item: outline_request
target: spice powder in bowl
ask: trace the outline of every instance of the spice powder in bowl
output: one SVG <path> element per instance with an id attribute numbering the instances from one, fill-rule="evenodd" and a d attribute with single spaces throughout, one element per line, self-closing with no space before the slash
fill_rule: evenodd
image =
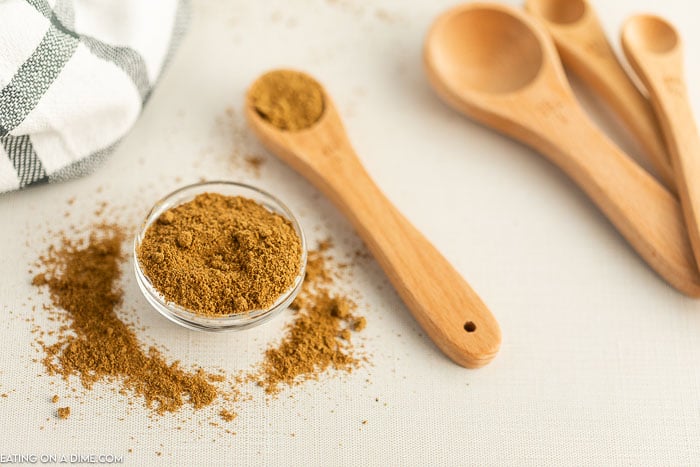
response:
<path id="1" fill-rule="evenodd" d="M 251 186 L 226 182 L 208 182 L 185 187 L 167 196 L 153 208 L 136 240 L 134 249 L 136 274 L 141 289 L 150 303 L 169 319 L 190 328 L 208 330 L 242 329 L 262 322 L 289 306 L 299 291 L 303 280 L 306 261 L 306 246 L 301 228 L 289 209 L 274 197 Z"/>

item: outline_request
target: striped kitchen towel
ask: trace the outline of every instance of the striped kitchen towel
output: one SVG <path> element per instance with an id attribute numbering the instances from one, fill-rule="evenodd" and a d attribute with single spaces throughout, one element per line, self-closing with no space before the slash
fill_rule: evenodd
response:
<path id="1" fill-rule="evenodd" d="M 34 184 L 64 180 L 89 173 L 105 158 L 133 125 L 148 99 L 159 76 L 184 32 L 187 6 L 183 0 L 0 0 L 0 193 L 22 188 Z"/>

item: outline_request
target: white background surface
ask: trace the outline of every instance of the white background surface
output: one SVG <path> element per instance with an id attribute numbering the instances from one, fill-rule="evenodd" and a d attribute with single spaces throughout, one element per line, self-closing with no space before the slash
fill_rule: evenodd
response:
<path id="1" fill-rule="evenodd" d="M 346 464 L 369 465 L 420 464 L 700 464 L 700 303 L 680 295 L 654 274 L 569 180 L 537 154 L 463 118 L 438 101 L 426 83 L 420 60 L 421 44 L 431 19 L 454 2 L 430 0 L 243 1 L 195 1 L 190 33 L 132 133 L 99 171 L 84 179 L 0 196 L 0 310 L 0 394 L 0 451 L 4 454 L 123 453 L 127 464 Z M 360 157 L 385 192 L 458 268 L 490 307 L 503 327 L 503 349 L 491 365 L 479 370 L 464 370 L 449 361 L 424 337 L 373 261 L 359 262 L 346 288 L 357 290 L 369 324 L 362 339 L 373 364 L 347 377 L 326 379 L 292 390 L 268 404 L 260 396 L 238 407 L 239 417 L 228 427 L 238 434 L 221 436 L 222 430 L 208 425 L 213 413 L 187 411 L 153 420 L 139 406 L 127 412 L 125 400 L 102 387 L 75 399 L 62 381 L 41 375 L 28 322 L 32 303 L 43 303 L 29 283 L 28 266 L 52 239 L 49 231 L 85 221 L 100 200 L 121 207 L 119 218 L 136 226 L 154 200 L 181 185 L 204 178 L 249 181 L 277 194 L 299 213 L 312 241 L 330 234 L 338 242 L 338 257 L 361 245 L 343 218 L 300 177 L 268 154 L 246 133 L 239 118 L 226 117 L 227 106 L 240 115 L 244 89 L 262 72 L 281 65 L 303 69 L 317 76 L 335 98 Z M 140 295 L 128 265 L 124 278 L 126 317 L 137 317 L 145 327 L 141 339 L 161 345 L 169 358 L 234 372 L 256 363 L 267 344 L 279 336 L 286 318 L 240 334 L 211 335 L 186 331 L 158 316 Z M 605 2 L 594 2 L 617 49 L 618 27 L 631 12 L 654 11 L 674 21 L 686 39 L 687 73 L 693 106 L 700 111 L 698 2 L 645 0 Z M 258 179 L 237 161 L 233 154 L 263 153 L 267 161 Z M 638 148 L 603 112 L 596 115 L 629 153 Z M 56 420 L 50 398 L 56 392 L 72 409 L 70 420 Z M 39 310 L 36 323 L 47 321 Z"/>

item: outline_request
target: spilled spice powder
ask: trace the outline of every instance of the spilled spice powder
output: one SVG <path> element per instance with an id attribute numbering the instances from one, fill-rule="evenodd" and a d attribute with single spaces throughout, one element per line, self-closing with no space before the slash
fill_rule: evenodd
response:
<path id="1" fill-rule="evenodd" d="M 234 420 L 237 416 L 238 415 L 226 409 L 222 409 L 219 414 L 222 419 L 227 422 L 230 422 Z"/>
<path id="2" fill-rule="evenodd" d="M 57 409 L 57 414 L 58 418 L 62 419 L 66 419 L 70 417 L 71 410 L 69 406 L 65 407 L 61 407 Z"/>
<path id="3" fill-rule="evenodd" d="M 366 318 L 362 317 L 359 317 L 353 324 L 353 330 L 358 332 L 361 331 L 366 328 L 367 322 L 366 323 Z"/>
<path id="4" fill-rule="evenodd" d="M 66 380 L 75 375 L 87 390 L 99 382 L 115 384 L 121 394 L 138 398 L 155 414 L 174 412 L 187 405 L 197 409 L 211 406 L 220 401 L 212 414 L 224 421 L 233 422 L 238 415 L 229 409 L 230 404 L 241 402 L 240 384 L 254 380 L 269 395 L 276 395 L 286 386 L 292 386 L 316 379 L 331 370 L 351 372 L 365 359 L 353 346 L 350 336 L 366 324 L 364 318 L 357 315 L 357 305 L 343 294 L 333 293 L 335 279 L 342 279 L 342 265 L 335 269 L 328 254 L 330 241 L 322 242 L 317 250 L 309 253 L 306 282 L 293 306 L 296 314 L 278 345 L 269 347 L 260 365 L 251 372 L 240 372 L 232 382 L 221 369 L 211 374 L 201 369 L 190 371 L 180 366 L 180 362 L 168 363 L 157 348 L 144 346 L 136 337 L 132 325 L 119 319 L 118 310 L 124 294 L 119 286 L 122 265 L 125 259 L 121 249 L 125 234 L 119 226 L 108 224 L 92 225 L 88 239 L 63 237 L 41 257 L 33 281 L 35 286 L 48 288 L 53 307 L 48 305 L 43 308 L 51 312 L 49 320 L 60 322 L 59 330 L 38 331 L 41 337 L 36 342 L 45 352 L 43 363 L 48 373 L 61 376 Z M 197 235 L 191 237 L 177 235 L 173 241 L 194 247 Z M 55 414 L 60 417 L 70 417 L 70 407 L 60 407 Z M 165 226 L 176 222 L 176 215 L 164 213 Z M 43 336 L 52 336 L 56 341 L 44 343 Z M 57 395 L 50 399 L 56 404 L 59 400 Z M 79 230 L 74 228 L 72 233 L 78 236 Z M 209 422 L 213 426 L 222 426 L 215 422 Z M 252 400 L 252 393 L 244 401 Z M 227 428 L 226 433 L 236 434 Z"/>
<path id="5" fill-rule="evenodd" d="M 200 369 L 192 373 L 181 368 L 179 362 L 168 364 L 155 346 L 144 350 L 132 329 L 117 316 L 116 308 L 121 302 L 123 293 L 117 282 L 120 277 L 120 264 L 124 258 L 121 250 L 124 234 L 120 227 L 113 225 L 101 225 L 94 228 L 87 242 L 74 241 L 64 237 L 59 246 L 52 246 L 40 260 L 44 270 L 33 278 L 33 285 L 48 287 L 53 305 L 66 312 L 61 315 L 67 323 L 59 329 L 56 342 L 50 345 L 42 344 L 46 355 L 43 362 L 49 374 L 61 375 L 66 380 L 73 375 L 77 376 L 85 388 L 90 389 L 98 380 L 119 382 L 124 392 L 128 391 L 143 398 L 147 407 L 159 414 L 175 411 L 185 404 L 200 408 L 211 404 L 217 396 L 217 390 L 208 380 L 208 375 Z M 61 410 L 68 416 L 70 410 L 66 408 Z"/>
<path id="6" fill-rule="evenodd" d="M 212 316 L 245 313 L 253 310 L 268 309 L 293 285 L 301 269 L 301 241 L 291 222 L 282 216 L 247 198 L 210 193 L 197 195 L 193 200 L 165 211 L 147 230 L 138 250 L 138 259 L 144 273 L 164 298 L 199 314 Z"/>
<path id="7" fill-rule="evenodd" d="M 286 332 L 280 343 L 267 349 L 258 373 L 253 377 L 268 395 L 276 395 L 282 390 L 281 385 L 293 386 L 309 380 L 314 380 L 330 369 L 349 372 L 359 366 L 361 360 L 354 355 L 354 349 L 350 340 L 350 330 L 357 331 L 362 329 L 354 324 L 360 322 L 366 323 L 365 317 L 356 317 L 354 313 L 357 308 L 356 303 L 344 296 L 331 293 L 332 276 L 326 265 L 327 256 L 326 251 L 330 246 L 330 242 L 324 242 L 318 250 L 309 252 L 305 281 L 302 290 L 291 308 L 298 310 L 293 322 L 287 327 Z"/>
<path id="8" fill-rule="evenodd" d="M 258 177 L 260 175 L 260 171 L 262 167 L 265 163 L 265 159 L 259 156 L 246 156 L 244 159 L 247 168 L 251 171 Z"/>
<path id="9" fill-rule="evenodd" d="M 274 70 L 263 75 L 253 84 L 249 92 L 249 99 L 255 110 L 262 118 L 281 130 L 298 131 L 310 127 L 319 120 L 324 111 L 324 98 L 321 85 L 307 74 L 290 70 Z"/>

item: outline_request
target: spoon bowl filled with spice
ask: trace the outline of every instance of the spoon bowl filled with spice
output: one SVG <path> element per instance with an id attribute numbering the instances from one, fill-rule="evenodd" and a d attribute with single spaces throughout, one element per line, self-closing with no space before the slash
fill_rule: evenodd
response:
<path id="1" fill-rule="evenodd" d="M 134 241 L 134 266 L 138 284 L 148 302 L 165 317 L 189 329 L 212 331 L 241 330 L 263 323 L 288 307 L 301 289 L 306 267 L 307 248 L 302 229 L 292 212 L 277 198 L 253 186 L 231 182 L 218 181 L 194 184 L 179 189 L 157 202 L 145 219 Z"/>

